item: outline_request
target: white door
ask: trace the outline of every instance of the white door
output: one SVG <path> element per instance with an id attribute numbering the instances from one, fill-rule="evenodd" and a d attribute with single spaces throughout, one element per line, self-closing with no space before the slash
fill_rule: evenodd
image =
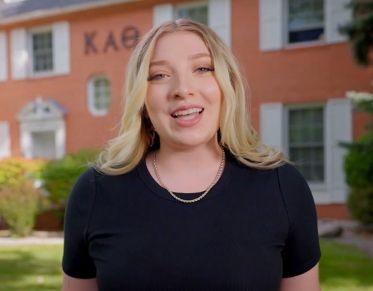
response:
<path id="1" fill-rule="evenodd" d="M 56 157 L 56 153 L 55 132 L 53 131 L 48 131 L 44 132 L 33 132 L 32 135 L 32 158 L 38 158 L 55 159 Z"/>

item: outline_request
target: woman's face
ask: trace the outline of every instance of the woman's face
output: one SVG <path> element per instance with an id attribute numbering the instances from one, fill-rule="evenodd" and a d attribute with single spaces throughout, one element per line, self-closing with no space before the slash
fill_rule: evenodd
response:
<path id="1" fill-rule="evenodd" d="M 149 117 L 160 138 L 161 146 L 166 143 L 171 146 L 182 147 L 196 146 L 208 143 L 214 139 L 218 130 L 222 96 L 220 88 L 214 75 L 214 71 L 211 54 L 205 44 L 197 34 L 190 32 L 176 32 L 165 34 L 158 39 L 150 62 L 148 81 L 148 87 L 145 104 Z"/>

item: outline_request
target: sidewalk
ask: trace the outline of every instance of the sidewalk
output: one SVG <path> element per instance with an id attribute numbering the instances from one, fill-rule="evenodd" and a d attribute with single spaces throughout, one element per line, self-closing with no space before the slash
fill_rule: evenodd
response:
<path id="1" fill-rule="evenodd" d="M 63 244 L 63 234 L 64 233 L 60 232 L 34 231 L 31 236 L 24 238 L 12 238 L 8 236 L 8 232 L 6 231 L 0 231 L 0 246 L 10 246 L 21 245 L 54 244 Z"/>
<path id="2" fill-rule="evenodd" d="M 354 246 L 361 250 L 369 256 L 373 258 L 373 232 L 368 232 L 361 227 L 356 221 L 346 220 L 319 220 L 318 225 L 319 231 L 319 235 L 325 231 L 329 231 L 332 233 L 339 233 L 339 235 L 332 237 L 326 238 L 326 239 Z"/>

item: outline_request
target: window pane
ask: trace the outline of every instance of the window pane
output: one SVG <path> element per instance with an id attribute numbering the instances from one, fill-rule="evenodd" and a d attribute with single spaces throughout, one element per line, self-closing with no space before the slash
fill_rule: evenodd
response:
<path id="1" fill-rule="evenodd" d="M 289 39 L 289 43 L 294 43 L 298 42 L 318 40 L 322 39 L 324 31 L 324 0 L 289 0 L 288 13 L 288 23 Z"/>
<path id="2" fill-rule="evenodd" d="M 205 5 L 186 7 L 177 7 L 176 10 L 176 17 L 179 18 L 184 18 L 191 19 L 198 22 L 208 25 L 208 8 L 207 4 Z"/>
<path id="3" fill-rule="evenodd" d="M 93 97 L 92 103 L 95 110 L 100 111 L 104 111 L 104 112 L 108 110 L 110 103 L 110 83 L 107 78 L 101 77 L 93 80 L 93 87 L 94 89 L 92 99 Z"/>
<path id="4" fill-rule="evenodd" d="M 35 72 L 40 72 L 53 70 L 53 55 L 52 38 L 52 34 L 51 30 L 46 32 L 34 33 L 32 34 L 32 38 L 33 70 Z"/>
<path id="5" fill-rule="evenodd" d="M 289 148 L 289 158 L 294 162 L 296 166 L 302 173 L 308 181 L 323 182 L 324 178 L 324 132 L 323 107 L 313 107 L 311 108 L 289 109 L 289 122 L 288 126 Z"/>

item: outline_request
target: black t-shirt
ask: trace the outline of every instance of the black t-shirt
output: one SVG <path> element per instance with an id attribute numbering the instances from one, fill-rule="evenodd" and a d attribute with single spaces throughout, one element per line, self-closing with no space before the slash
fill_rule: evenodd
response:
<path id="1" fill-rule="evenodd" d="M 311 269 L 320 259 L 320 254 L 315 207 L 311 192 L 304 178 L 292 165 L 286 164 L 275 169 L 265 170 L 253 169 L 238 163 L 234 157 L 227 155 L 227 161 L 221 178 L 204 198 L 196 203 L 186 204 L 176 200 L 152 178 L 143 159 L 134 170 L 126 174 L 115 176 L 103 175 L 91 168 L 79 178 L 69 198 L 65 218 L 65 237 L 63 261 L 63 269 L 66 274 L 78 278 L 96 278 L 100 291 L 147 290 L 278 290 L 282 278 L 299 275 Z M 177 193 L 185 199 L 197 197 L 201 193 L 189 194 Z"/>

